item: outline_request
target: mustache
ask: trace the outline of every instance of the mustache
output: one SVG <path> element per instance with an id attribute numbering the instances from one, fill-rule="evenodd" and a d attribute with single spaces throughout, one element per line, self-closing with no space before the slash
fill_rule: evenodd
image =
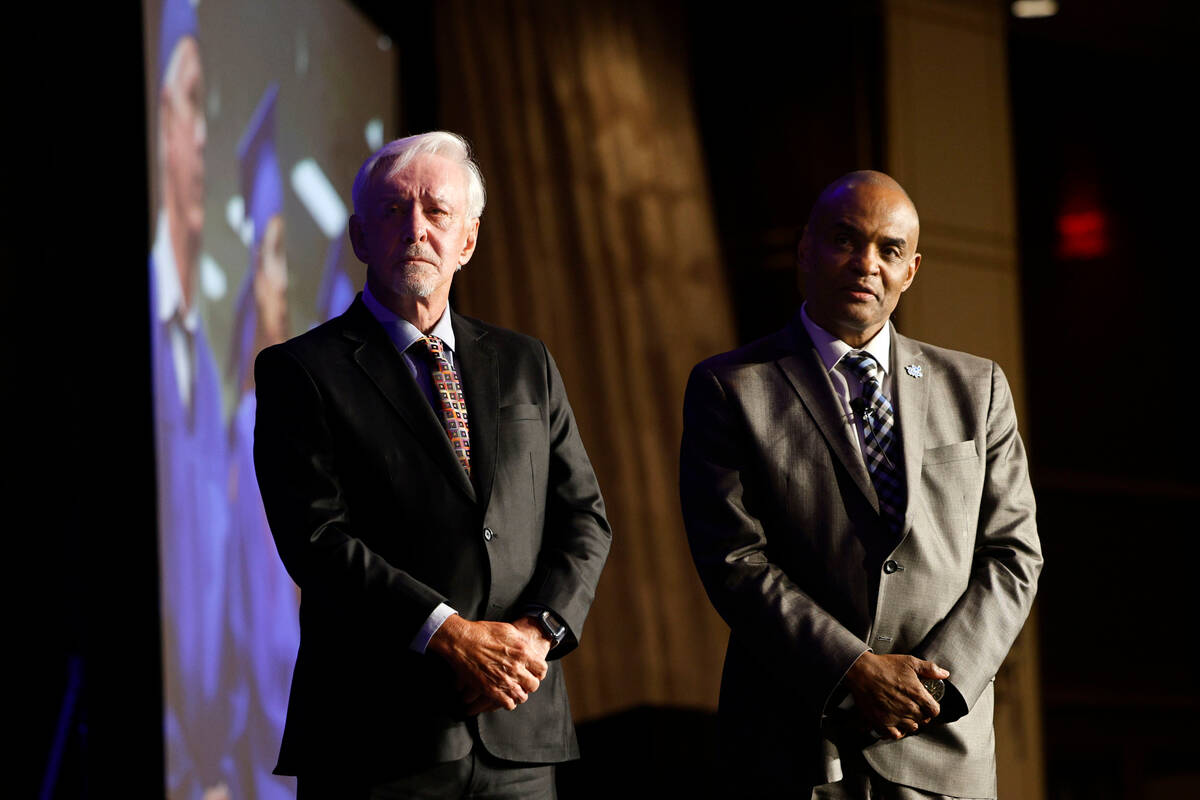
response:
<path id="1" fill-rule="evenodd" d="M 425 261 L 440 267 L 440 260 L 432 249 L 421 245 L 416 242 L 405 249 L 403 255 L 403 259 L 417 259 Z"/>

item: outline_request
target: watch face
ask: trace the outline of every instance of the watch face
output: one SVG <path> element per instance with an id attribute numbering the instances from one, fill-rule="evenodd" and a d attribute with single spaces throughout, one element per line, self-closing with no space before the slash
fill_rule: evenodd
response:
<path id="1" fill-rule="evenodd" d="M 545 611 L 537 618 L 547 635 L 557 642 L 564 636 L 566 628 L 564 624 L 555 616 L 550 611 Z"/>
<path id="2" fill-rule="evenodd" d="M 945 682 L 941 679 L 923 679 L 922 684 L 936 702 L 940 702 L 944 696 L 945 690 Z"/>

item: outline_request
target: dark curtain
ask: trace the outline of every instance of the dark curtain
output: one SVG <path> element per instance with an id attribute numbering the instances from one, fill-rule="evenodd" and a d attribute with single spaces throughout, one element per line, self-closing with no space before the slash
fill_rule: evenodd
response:
<path id="1" fill-rule="evenodd" d="M 455 0 L 436 4 L 439 116 L 446 128 L 463 133 L 474 144 L 488 184 L 489 200 L 481 225 L 478 252 L 455 284 L 457 310 L 540 337 L 555 355 L 608 506 L 615 542 L 579 651 L 570 656 L 567 673 L 576 718 L 587 719 L 642 704 L 715 708 L 726 629 L 709 604 L 692 566 L 680 517 L 677 486 L 682 396 L 689 370 L 699 359 L 734 346 L 733 321 L 692 104 L 680 8 L 671 4 L 502 2 L 476 3 Z"/>

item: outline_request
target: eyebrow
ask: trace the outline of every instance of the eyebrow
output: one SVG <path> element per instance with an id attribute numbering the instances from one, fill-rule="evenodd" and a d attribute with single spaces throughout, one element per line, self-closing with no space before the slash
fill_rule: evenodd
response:
<path id="1" fill-rule="evenodd" d="M 439 205 L 454 208 L 453 204 L 446 194 L 421 191 L 416 194 L 415 199 L 427 203 L 431 201 Z M 405 200 L 414 199 L 410 195 L 388 188 L 384 188 L 377 192 L 376 196 L 377 202 L 390 202 L 403 199 Z"/>
<path id="2" fill-rule="evenodd" d="M 845 231 L 860 236 L 864 235 L 862 230 L 856 224 L 844 219 L 838 219 L 833 222 L 831 226 L 831 230 L 838 231 Z M 894 245 L 899 247 L 903 250 L 907 245 L 907 240 L 903 237 L 884 237 L 881 241 L 882 246 Z"/>

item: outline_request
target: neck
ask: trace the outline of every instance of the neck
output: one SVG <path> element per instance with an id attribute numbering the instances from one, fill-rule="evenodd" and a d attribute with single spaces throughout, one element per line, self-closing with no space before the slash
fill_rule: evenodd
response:
<path id="1" fill-rule="evenodd" d="M 439 290 L 424 298 L 410 294 L 400 294 L 381 287 L 370 281 L 371 294 L 384 306 L 410 323 L 424 334 L 429 334 L 445 312 L 448 303 L 449 287 Z"/>
<path id="2" fill-rule="evenodd" d="M 873 337 L 881 330 L 881 326 L 861 332 L 857 331 L 853 332 L 844 331 L 836 335 L 844 342 L 852 348 L 856 349 L 860 349 L 870 342 Z"/>
<path id="3" fill-rule="evenodd" d="M 833 336 L 855 349 L 863 348 L 888 323 L 886 319 L 880 324 L 861 330 L 848 327 L 826 319 L 819 309 L 815 310 L 810 302 L 805 309 L 810 320 Z"/>
<path id="4" fill-rule="evenodd" d="M 181 215 L 169 204 L 167 210 L 170 244 L 181 286 L 183 307 L 185 313 L 192 308 L 195 265 L 199 254 L 199 237 L 190 234 Z"/>

